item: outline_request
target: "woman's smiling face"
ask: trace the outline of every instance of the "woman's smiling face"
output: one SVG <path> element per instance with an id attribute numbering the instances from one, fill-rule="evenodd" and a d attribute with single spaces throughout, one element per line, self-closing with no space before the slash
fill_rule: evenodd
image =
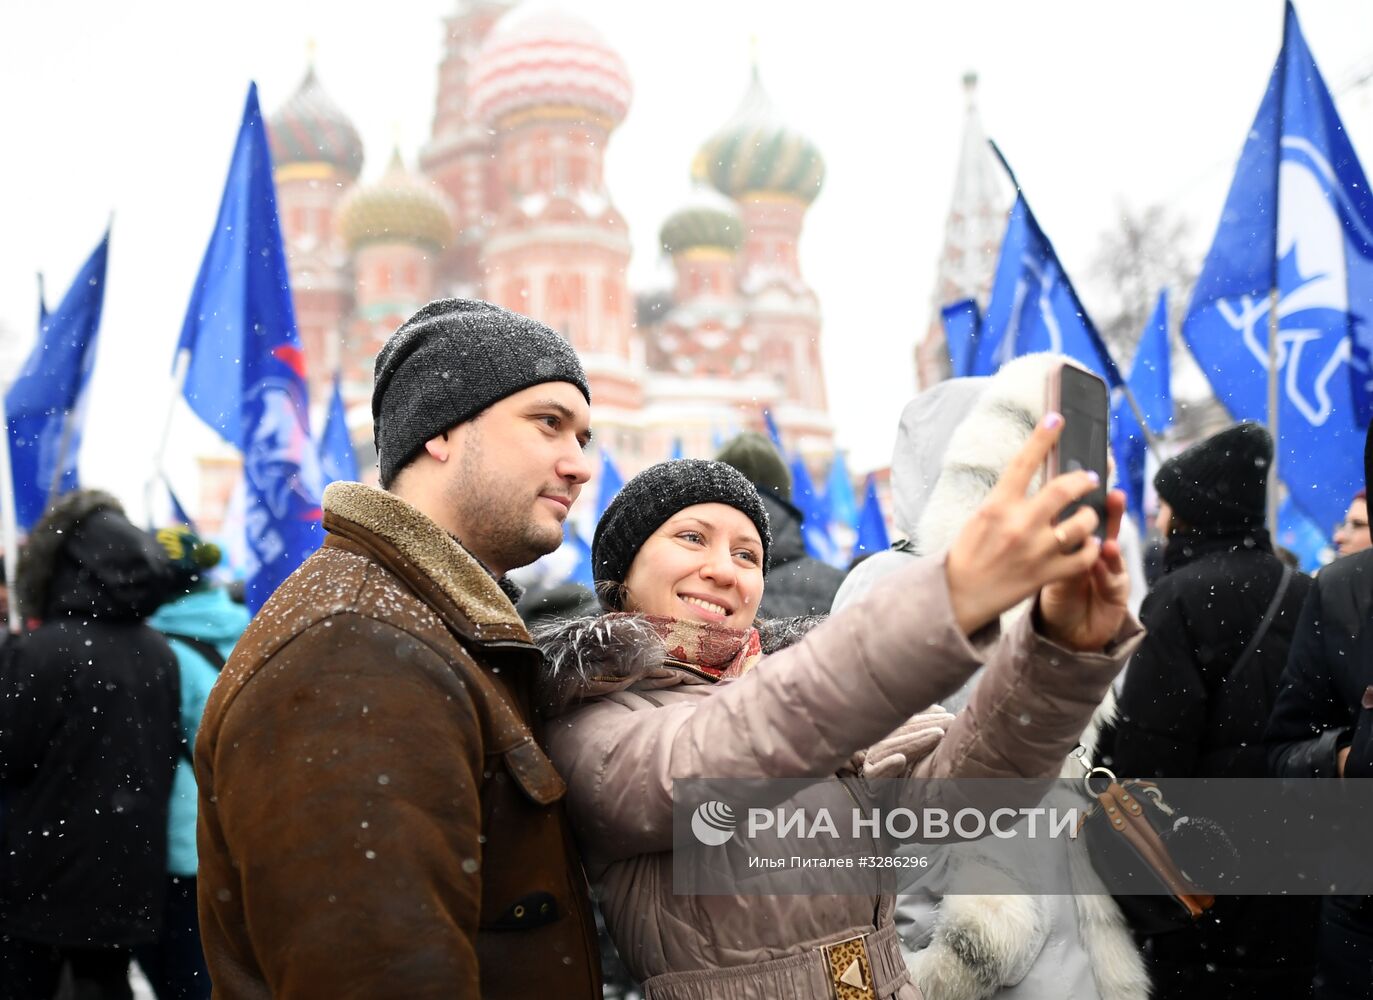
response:
<path id="1" fill-rule="evenodd" d="M 742 631 L 752 626 L 763 590 L 763 548 L 759 533 L 750 518 L 735 508 L 718 502 L 687 506 L 660 525 L 640 548 L 627 574 L 625 608 L 629 611 L 717 624 Z"/>

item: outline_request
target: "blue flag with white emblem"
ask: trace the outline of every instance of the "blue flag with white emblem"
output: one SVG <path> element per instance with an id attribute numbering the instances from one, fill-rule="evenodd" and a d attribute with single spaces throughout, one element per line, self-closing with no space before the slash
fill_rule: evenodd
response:
<path id="1" fill-rule="evenodd" d="M 310 434 L 304 360 L 296 324 L 277 212 L 270 156 L 255 85 L 251 84 L 217 219 L 190 300 L 177 350 L 188 355 L 183 393 L 191 409 L 243 455 L 246 494 L 247 604 L 255 613 L 277 587 L 322 541 L 320 500 L 323 486 L 318 452 Z"/>
<path id="2" fill-rule="evenodd" d="M 97 340 L 103 306 L 109 238 L 108 230 L 54 311 L 46 312 L 40 282 L 40 326 L 38 339 L 4 399 L 18 525 L 27 531 L 41 517 L 51 498 L 78 488 L 77 458 L 81 440 L 86 392 L 95 361 Z"/>
<path id="3" fill-rule="evenodd" d="M 1019 194 L 1010 214 L 986 313 L 973 351 L 970 375 L 992 375 L 1006 362 L 1028 353 L 1051 352 L 1067 355 L 1103 378 L 1113 388 L 1124 384 L 1118 368 L 1082 306 L 1049 241 L 1041 229 L 1023 194 Z"/>
<path id="4" fill-rule="evenodd" d="M 325 483 L 337 481 L 358 481 L 359 473 L 356 456 L 347 425 L 346 408 L 342 397 L 340 377 L 336 374 L 333 385 L 329 407 L 319 445 L 319 453 Z"/>
<path id="5" fill-rule="evenodd" d="M 1183 336 L 1220 398 L 1235 419 L 1268 422 L 1268 367 L 1271 290 L 1277 289 L 1277 467 L 1293 502 L 1317 524 L 1331 525 L 1341 518 L 1347 499 L 1362 483 L 1363 430 L 1369 418 L 1370 313 L 1373 309 L 1373 198 L 1328 90 L 1303 37 L 1292 4 L 1286 4 L 1283 45 L 1240 157 L 1215 236 L 1182 325 Z"/>

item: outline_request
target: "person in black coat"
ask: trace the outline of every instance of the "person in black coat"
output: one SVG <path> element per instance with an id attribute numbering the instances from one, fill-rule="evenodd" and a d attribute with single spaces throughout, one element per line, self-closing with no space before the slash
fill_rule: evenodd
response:
<path id="1" fill-rule="evenodd" d="M 726 444 L 717 455 L 717 460 L 736 468 L 757 488 L 767 510 L 772 537 L 768 583 L 758 615 L 769 620 L 828 614 L 836 594 L 845 577 L 844 571 L 806 555 L 802 531 L 803 515 L 791 502 L 791 475 L 780 454 L 768 438 L 756 432 L 743 432 Z"/>
<path id="2" fill-rule="evenodd" d="M 166 599 L 172 582 L 168 558 L 154 539 L 130 524 L 114 497 L 95 491 L 78 491 L 61 499 L 34 528 L 18 568 L 19 600 L 26 615 L 42 620 L 35 631 L 11 644 L 0 680 L 0 774 L 7 805 L 0 846 L 0 993 L 9 998 L 51 998 L 64 965 L 69 965 L 80 997 L 128 997 L 128 949 L 156 937 L 165 881 L 168 801 L 181 742 L 178 669 L 171 647 L 143 621 Z"/>
<path id="3" fill-rule="evenodd" d="M 1366 627 L 1373 617 L 1373 550 L 1365 549 L 1337 559 L 1319 573 L 1303 608 L 1265 737 L 1271 769 L 1276 776 L 1296 778 L 1373 778 L 1373 630 Z M 1333 896 L 1323 900 L 1317 939 L 1317 970 L 1314 996 L 1319 1000 L 1352 1000 L 1373 997 L 1373 897 Z M 1373 426 L 1365 444 L 1365 476 L 1373 483 Z"/>
<path id="4" fill-rule="evenodd" d="M 1139 616 L 1149 632 L 1127 667 L 1114 725 L 1103 735 L 1098 760 L 1121 778 L 1261 778 L 1269 774 L 1262 736 L 1310 578 L 1295 571 L 1286 576 L 1265 529 L 1267 474 L 1272 461 L 1272 441 L 1264 427 L 1244 422 L 1197 444 L 1162 465 L 1154 481 L 1162 505 L 1159 528 L 1166 538 L 1163 573 L 1145 600 Z M 1306 898 L 1221 897 L 1195 927 L 1150 937 L 1143 942 L 1157 999 L 1195 997 L 1207 1000 L 1308 996 L 1314 961 L 1314 923 L 1317 900 Z M 1244 655 L 1265 620 L 1270 623 L 1250 653 Z"/>

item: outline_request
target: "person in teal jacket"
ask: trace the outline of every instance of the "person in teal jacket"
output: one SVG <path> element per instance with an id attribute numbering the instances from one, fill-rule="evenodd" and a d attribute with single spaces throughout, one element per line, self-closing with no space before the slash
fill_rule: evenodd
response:
<path id="1" fill-rule="evenodd" d="M 196 871 L 197 789 L 191 757 L 205 703 L 222 666 L 251 619 L 246 607 L 232 600 L 225 588 L 213 586 L 206 574 L 221 561 L 219 547 L 201 540 L 190 528 L 180 526 L 157 531 L 157 538 L 170 557 L 178 577 L 176 595 L 149 619 L 149 624 L 167 638 L 177 658 L 180 676 L 180 716 L 184 745 L 174 776 L 169 807 L 167 865 L 169 878 L 162 932 L 157 942 L 136 950 L 135 957 L 160 1000 L 209 1000 L 211 985 L 201 945 L 196 904 Z"/>

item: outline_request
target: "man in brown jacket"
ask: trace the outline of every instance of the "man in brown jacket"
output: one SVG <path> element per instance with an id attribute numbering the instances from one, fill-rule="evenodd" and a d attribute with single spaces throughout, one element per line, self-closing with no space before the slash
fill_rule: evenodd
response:
<path id="1" fill-rule="evenodd" d="M 373 415 L 383 489 L 335 482 L 324 497 L 325 544 L 270 598 L 241 640 L 210 696 L 197 741 L 201 918 L 204 947 L 217 997 L 600 997 L 596 943 L 583 872 L 564 819 L 564 784 L 535 739 L 530 687 L 540 659 L 511 602 L 504 574 L 558 547 L 569 508 L 588 478 L 589 390 L 578 357 L 557 333 L 527 318 L 481 302 L 442 299 L 425 307 L 395 333 L 377 357 Z"/>

